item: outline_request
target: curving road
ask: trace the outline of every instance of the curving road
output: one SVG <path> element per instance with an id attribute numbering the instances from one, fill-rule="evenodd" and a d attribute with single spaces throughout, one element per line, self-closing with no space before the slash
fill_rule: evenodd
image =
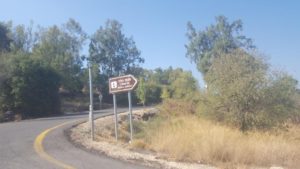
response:
<path id="1" fill-rule="evenodd" d="M 57 117 L 36 119 L 34 120 L 26 120 L 19 122 L 4 123 L 0 125 L 0 169 L 62 169 L 62 168 L 50 161 L 46 160 L 36 153 L 33 145 L 36 138 L 39 134 L 48 129 L 66 122 L 71 122 L 77 120 L 83 120 L 88 118 L 88 113 L 81 113 L 77 115 L 68 115 Z M 46 135 L 43 144 L 44 151 L 49 155 L 55 159 L 74 168 L 79 169 L 148 169 L 148 168 L 140 165 L 119 161 L 102 155 L 91 153 L 75 147 L 74 145 L 69 142 L 64 134 L 64 129 L 71 127 L 72 123 L 69 123 L 61 127 L 57 128 Z M 96 117 L 103 116 L 103 115 L 112 114 L 112 109 L 108 109 L 97 112 Z M 121 112 L 128 109 L 120 109 L 117 111 Z"/>

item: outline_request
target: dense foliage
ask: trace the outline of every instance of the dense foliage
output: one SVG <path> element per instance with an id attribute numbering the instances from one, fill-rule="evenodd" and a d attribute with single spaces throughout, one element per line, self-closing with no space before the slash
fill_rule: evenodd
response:
<path id="1" fill-rule="evenodd" d="M 127 38 L 122 32 L 122 26 L 118 21 L 112 20 L 108 20 L 104 28 L 102 26 L 88 39 L 88 35 L 84 32 L 79 23 L 70 18 L 66 23 L 60 26 L 55 25 L 47 27 L 34 27 L 33 22 L 29 26 L 19 25 L 14 26 L 12 22 L 0 23 L 0 110 L 1 118 L 5 111 L 11 111 L 24 117 L 35 117 L 55 114 L 60 112 L 60 96 L 73 96 L 84 95 L 88 88 L 88 70 L 85 65 L 88 61 L 92 69 L 94 80 L 95 94 L 102 94 L 104 102 L 111 102 L 111 98 L 108 92 L 108 78 L 127 73 L 138 75 L 140 71 L 139 64 L 144 62 L 132 38 Z M 89 51 L 90 56 L 83 56 L 82 49 L 87 40 L 90 40 Z M 126 100 L 124 97 L 120 96 L 119 99 Z M 136 100 L 134 95 L 134 101 Z"/>
<path id="2" fill-rule="evenodd" d="M 131 73 L 131 69 L 136 68 L 139 64 L 144 62 L 144 58 L 140 57 L 140 52 L 137 48 L 133 39 L 134 38 L 129 38 L 125 36 L 122 32 L 122 24 L 115 20 L 108 20 L 105 25 L 105 27 L 100 27 L 96 32 L 91 38 L 91 41 L 89 50 L 91 59 L 96 63 L 100 64 L 100 68 L 103 73 L 109 76 L 116 76 L 124 74 Z"/>
<path id="3" fill-rule="evenodd" d="M 9 36 L 9 31 L 6 25 L 5 24 L 0 22 L 0 53 L 4 52 L 9 51 L 10 47 L 9 47 L 11 40 Z"/>
<path id="4" fill-rule="evenodd" d="M 220 121 L 224 121 L 237 126 L 242 130 L 247 130 L 253 128 L 266 128 L 276 126 L 277 124 L 281 124 L 293 114 L 291 113 L 295 110 L 293 98 L 296 91 L 297 82 L 287 74 L 279 72 L 271 72 L 269 67 L 261 58 L 250 55 L 241 50 L 237 50 L 229 54 L 225 54 L 215 60 L 212 65 L 205 78 L 208 86 L 206 92 L 205 99 L 207 102 L 205 106 L 208 110 L 207 114 Z"/>
<path id="5" fill-rule="evenodd" d="M 49 67 L 45 67 L 37 60 L 32 59 L 27 55 L 18 54 L 14 55 L 10 55 L 10 57 L 7 61 L 7 63 L 10 67 L 5 69 L 8 69 L 7 75 L 2 82 L 0 88 L 1 89 L 0 102 L 1 107 L 0 108 L 3 111 L 7 111 L 9 110 L 21 115 L 23 118 L 30 117 L 37 117 L 57 114 L 60 113 L 60 104 L 58 92 L 60 85 L 60 77 L 53 69 Z"/>
<path id="6" fill-rule="evenodd" d="M 199 88 L 198 84 L 196 80 L 189 71 L 185 71 L 180 68 L 174 69 L 171 66 L 170 68 L 163 70 L 159 68 L 155 69 L 154 71 L 150 70 L 145 70 L 141 75 L 140 79 L 140 83 L 136 91 L 137 96 L 140 100 L 142 104 L 159 103 L 163 99 L 186 99 L 191 100 L 196 99 L 198 94 Z"/>
<path id="7" fill-rule="evenodd" d="M 62 85 L 63 89 L 73 92 L 80 92 L 83 86 L 82 82 L 80 82 L 81 69 L 83 56 L 80 53 L 82 47 L 87 37 L 86 33 L 82 29 L 79 23 L 78 23 L 71 18 L 67 23 L 60 27 L 55 25 L 48 28 L 43 29 L 38 32 L 39 36 L 38 40 L 33 48 L 33 55 L 41 60 L 47 66 L 54 68 L 59 73 L 62 78 Z"/>
<path id="8" fill-rule="evenodd" d="M 211 25 L 204 30 L 196 31 L 193 25 L 189 22 L 187 26 L 188 30 L 187 35 L 188 39 L 188 43 L 186 46 L 187 51 L 186 55 L 190 60 L 196 64 L 199 71 L 204 75 L 206 74 L 213 62 L 216 57 L 217 59 L 221 55 L 225 53 L 229 53 L 236 49 L 242 48 L 243 49 L 251 49 L 255 48 L 253 44 L 251 39 L 241 34 L 242 28 L 243 30 L 243 25 L 241 20 L 237 20 L 230 23 L 225 16 L 217 16 L 215 25 Z"/>
<path id="9" fill-rule="evenodd" d="M 200 114 L 207 116 L 214 120 L 220 121 L 237 127 L 244 131 L 251 129 L 265 129 L 284 125 L 288 120 L 297 121 L 299 114 L 299 105 L 297 105 L 297 99 L 299 96 L 296 91 L 297 89 L 297 81 L 284 72 L 273 70 L 263 57 L 258 57 L 251 39 L 242 34 L 243 26 L 241 19 L 229 23 L 227 18 L 219 15 L 216 19 L 216 23 L 207 27 L 203 30 L 197 31 L 191 23 L 188 23 L 188 32 L 187 30 L 188 43 L 186 46 L 187 51 L 186 56 L 197 65 L 198 70 L 202 73 L 207 86 L 201 93 L 198 105 Z"/>

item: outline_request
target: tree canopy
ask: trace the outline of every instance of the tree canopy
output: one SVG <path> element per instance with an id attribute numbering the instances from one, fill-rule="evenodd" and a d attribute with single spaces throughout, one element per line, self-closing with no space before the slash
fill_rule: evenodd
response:
<path id="1" fill-rule="evenodd" d="M 219 121 L 221 121 L 238 126 L 243 131 L 255 128 L 263 128 L 263 129 L 280 125 L 289 118 L 295 109 L 294 110 L 295 103 L 293 99 L 296 92 L 297 81 L 296 81 L 290 76 L 281 72 L 273 72 L 262 58 L 248 54 L 242 50 L 237 50 L 227 54 L 223 54 L 222 57 L 216 58 L 212 65 L 205 78 L 208 85 L 206 100 L 206 107 L 211 108 L 207 111 L 208 115 Z"/>
<path id="2" fill-rule="evenodd" d="M 11 39 L 9 36 L 9 30 L 6 24 L 0 22 L 0 53 L 2 52 L 6 52 L 10 50 L 10 44 L 12 40 Z"/>
<path id="3" fill-rule="evenodd" d="M 115 76 L 131 72 L 134 68 L 139 66 L 139 64 L 144 62 L 144 58 L 140 57 L 140 52 L 137 48 L 135 43 L 132 37 L 128 38 L 122 32 L 122 24 L 115 20 L 108 20 L 103 28 L 102 25 L 96 32 L 96 33 L 92 35 L 91 40 L 89 51 L 91 59 L 96 63 L 101 65 L 100 66 L 101 71 L 109 76 Z"/>
<path id="4" fill-rule="evenodd" d="M 204 75 L 207 73 L 215 58 L 221 57 L 223 53 L 229 53 L 237 49 L 241 48 L 246 49 L 251 49 L 256 47 L 252 44 L 252 40 L 241 33 L 243 29 L 243 25 L 241 20 L 237 20 L 230 23 L 225 16 L 217 16 L 216 19 L 216 24 L 210 25 L 204 30 L 196 31 L 192 23 L 188 22 L 187 27 L 187 32 L 188 44 L 185 45 L 186 49 L 187 49 L 186 56 L 188 58 L 197 65 L 198 70 Z"/>
<path id="5" fill-rule="evenodd" d="M 164 99 L 182 99 L 191 100 L 195 99 L 199 88 L 198 84 L 196 80 L 189 71 L 185 71 L 180 68 L 174 69 L 170 66 L 168 69 L 164 69 L 158 68 L 154 70 L 144 70 L 140 76 L 139 85 L 136 91 L 137 96 L 139 100 L 140 100 L 142 104 L 148 104 L 157 103 Z"/>
<path id="6" fill-rule="evenodd" d="M 52 68 L 43 66 L 39 60 L 35 60 L 31 58 L 26 54 L 20 53 L 10 55 L 10 58 L 6 60 L 6 64 L 7 76 L 2 82 L 0 86 L 0 109 L 5 111 L 9 110 L 22 115 L 22 117 L 38 117 L 47 115 L 51 115 L 60 113 L 60 102 L 58 92 L 60 84 L 60 76 Z"/>
<path id="7" fill-rule="evenodd" d="M 61 28 L 55 25 L 51 27 L 44 29 L 40 30 L 39 34 L 39 38 L 36 44 L 33 49 L 33 55 L 43 61 L 45 65 L 49 66 L 57 70 L 63 78 L 62 85 L 63 88 L 72 91 L 80 91 L 82 87 L 79 82 L 80 80 L 79 76 L 81 72 L 82 62 L 83 57 L 80 52 L 85 41 L 87 37 L 86 33 L 82 29 L 79 23 L 72 19 L 71 19 L 66 23 Z"/>

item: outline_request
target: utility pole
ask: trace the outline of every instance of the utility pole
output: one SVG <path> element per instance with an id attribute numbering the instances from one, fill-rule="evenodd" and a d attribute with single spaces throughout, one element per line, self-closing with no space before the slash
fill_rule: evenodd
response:
<path id="1" fill-rule="evenodd" d="M 89 120 L 91 131 L 91 138 L 93 142 L 94 139 L 94 122 L 93 107 L 93 92 L 92 77 L 91 68 L 92 64 L 91 66 L 91 62 L 90 59 L 88 64 L 89 70 L 89 84 L 90 98 L 89 113 Z"/>

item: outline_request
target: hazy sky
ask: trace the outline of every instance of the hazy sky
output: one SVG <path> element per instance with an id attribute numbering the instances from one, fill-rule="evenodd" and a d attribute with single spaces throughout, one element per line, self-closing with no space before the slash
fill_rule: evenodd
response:
<path id="1" fill-rule="evenodd" d="M 287 71 L 300 81 L 300 1 L 293 0 L 250 0 L 246 1 L 236 0 L 180 0 L 114 0 L 99 1 L 86 0 L 0 0 L 0 21 L 7 21 L 11 20 L 16 24 L 23 24 L 28 25 L 31 20 L 36 24 L 43 26 L 50 26 L 54 24 L 61 25 L 70 18 L 77 20 L 88 34 L 93 34 L 108 19 L 115 19 L 122 23 L 125 34 L 133 37 L 145 60 L 143 67 L 152 69 L 158 67 L 166 68 L 170 66 L 177 67 L 181 67 L 187 70 L 191 70 L 196 78 L 200 80 L 200 84 L 202 87 L 201 77 L 196 68 L 185 56 L 186 50 L 184 46 L 187 42 L 186 33 L 186 24 L 190 20 L 198 30 L 202 30 L 207 26 L 215 22 L 215 17 L 219 15 L 225 15 L 231 21 L 238 19 L 242 20 L 244 24 L 244 34 L 253 39 L 260 52 L 266 54 L 271 64 L 280 69 Z"/>

